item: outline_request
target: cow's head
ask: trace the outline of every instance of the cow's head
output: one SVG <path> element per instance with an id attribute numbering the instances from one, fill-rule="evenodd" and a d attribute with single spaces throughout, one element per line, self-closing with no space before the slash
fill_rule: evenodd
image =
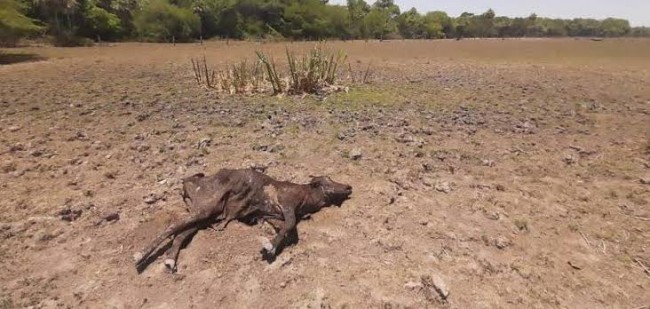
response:
<path id="1" fill-rule="evenodd" d="M 322 190 L 326 203 L 334 205 L 341 206 L 343 202 L 349 198 L 352 193 L 352 188 L 350 185 L 341 183 L 334 182 L 330 177 L 324 176 L 311 176 L 310 186 L 313 188 Z"/>

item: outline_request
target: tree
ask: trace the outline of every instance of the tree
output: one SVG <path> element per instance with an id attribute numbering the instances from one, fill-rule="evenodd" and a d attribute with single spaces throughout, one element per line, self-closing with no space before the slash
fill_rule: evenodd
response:
<path id="1" fill-rule="evenodd" d="M 46 21 L 49 25 L 48 31 L 55 36 L 68 36 L 75 32 L 76 28 L 73 22 L 73 16 L 77 13 L 79 6 L 78 0 L 34 0 L 34 6 L 38 9 L 39 13 L 38 18 Z"/>
<path id="2" fill-rule="evenodd" d="M 350 30 L 352 37 L 357 38 L 368 38 L 368 33 L 364 21 L 366 16 L 370 11 L 370 6 L 363 0 L 347 0 L 348 16 L 349 14 L 350 24 L 351 30 Z"/>
<path id="3" fill-rule="evenodd" d="M 87 8 L 84 8 L 83 19 L 83 26 L 80 30 L 79 34 L 93 39 L 98 38 L 105 40 L 116 40 L 122 32 L 121 21 L 118 16 L 105 10 L 93 4 L 89 4 Z"/>
<path id="4" fill-rule="evenodd" d="M 160 42 L 170 42 L 173 40 L 181 42 L 185 41 L 189 41 L 196 37 L 200 29 L 200 19 L 190 9 L 177 7 L 164 0 L 152 0 L 137 13 L 134 18 L 134 24 L 140 36 L 145 39 Z"/>
<path id="5" fill-rule="evenodd" d="M 626 35 L 630 33 L 631 29 L 630 25 L 628 21 L 623 19 L 609 18 L 603 20 L 601 24 L 602 32 L 604 36 L 611 37 L 617 37 Z"/>
<path id="6" fill-rule="evenodd" d="M 424 38 L 426 35 L 426 31 L 422 16 L 421 16 L 414 7 L 410 10 L 402 13 L 396 19 L 397 23 L 397 27 L 401 36 L 404 38 L 411 39 Z"/>
<path id="7" fill-rule="evenodd" d="M 26 16 L 22 12 L 23 6 L 15 0 L 0 0 L 0 46 L 15 46 L 21 38 L 41 31 L 43 27 L 37 24 L 37 21 Z"/>
<path id="8" fill-rule="evenodd" d="M 364 17 L 364 27 L 368 33 L 369 36 L 376 39 L 383 39 L 387 34 L 392 32 L 395 28 L 395 25 L 391 21 L 390 17 L 389 12 L 381 8 L 373 7 L 368 14 Z"/>
<path id="9" fill-rule="evenodd" d="M 450 38 L 454 36 L 454 27 L 452 18 L 449 17 L 446 12 L 440 11 L 434 11 L 426 14 L 424 18 L 424 23 L 428 25 L 428 30 L 430 34 L 433 29 L 439 27 L 434 25 L 439 25 L 441 33 L 437 32 L 435 38 L 441 38 L 445 37 Z"/>

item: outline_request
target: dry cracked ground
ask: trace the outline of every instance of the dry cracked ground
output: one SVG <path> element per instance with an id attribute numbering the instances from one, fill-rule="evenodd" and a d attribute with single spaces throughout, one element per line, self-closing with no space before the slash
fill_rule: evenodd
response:
<path id="1" fill-rule="evenodd" d="M 206 54 L 210 63 L 223 64 L 262 49 L 282 55 L 286 44 L 209 43 L 205 46 L 129 44 L 77 49 L 27 48 L 48 60 L 0 66 L 0 308 L 375 308 L 648 308 L 650 297 L 650 40 L 472 40 L 423 42 L 334 42 L 331 47 L 345 49 L 354 68 L 372 63 L 375 71 L 372 83 L 324 98 L 222 96 L 194 84 L 189 58 Z M 202 230 L 180 255 L 178 274 L 169 274 L 159 259 L 138 275 L 131 256 L 173 220 L 187 215 L 179 194 L 181 178 L 197 172 L 214 173 L 220 168 L 252 166 L 282 180 L 306 182 L 309 175 L 324 174 L 354 187 L 353 197 L 340 208 L 327 208 L 298 225 L 300 243 L 286 249 L 272 265 L 261 260 L 259 236 L 270 236 L 268 227 L 232 224 L 224 231 Z M 313 46 L 306 43 L 289 45 L 297 49 Z"/>

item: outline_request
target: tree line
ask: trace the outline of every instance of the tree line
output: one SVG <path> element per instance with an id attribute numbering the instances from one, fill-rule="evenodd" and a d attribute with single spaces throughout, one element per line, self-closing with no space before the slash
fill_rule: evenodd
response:
<path id="1" fill-rule="evenodd" d="M 650 28 L 642 27 L 632 28 L 626 19 L 610 18 L 601 20 L 580 18 L 574 19 L 556 19 L 539 17 L 535 15 L 514 18 L 498 16 L 491 9 L 481 14 L 465 13 L 453 18 L 443 11 L 420 13 L 415 8 L 402 12 L 393 0 L 378 0 L 371 4 L 363 0 L 348 0 L 346 5 L 330 5 L 327 0 L 0 0 L 0 45 L 14 45 L 23 37 L 48 35 L 56 45 L 78 45 L 94 40 L 112 41 L 133 40 L 160 42 L 184 42 L 215 37 L 234 39 L 260 39 L 319 40 L 329 38 L 346 39 L 429 39 L 452 38 L 558 37 L 571 36 L 602 37 L 650 36 Z"/>

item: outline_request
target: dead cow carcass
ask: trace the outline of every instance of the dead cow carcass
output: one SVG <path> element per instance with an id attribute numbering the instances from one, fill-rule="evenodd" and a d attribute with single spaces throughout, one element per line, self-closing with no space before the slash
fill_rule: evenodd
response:
<path id="1" fill-rule="evenodd" d="M 175 270 L 179 252 L 184 242 L 200 229 L 214 223 L 223 223 L 221 230 L 225 229 L 229 222 L 236 220 L 251 224 L 263 221 L 270 223 L 278 232 L 273 240 L 264 242 L 262 252 L 266 259 L 271 261 L 283 244 L 289 233 L 295 233 L 297 221 L 310 214 L 314 213 L 327 206 L 334 205 L 340 206 L 352 194 L 352 187 L 346 184 L 336 183 L 326 176 L 312 177 L 308 184 L 299 184 L 276 180 L 252 169 L 222 169 L 214 175 L 197 174 L 183 180 L 183 199 L 190 209 L 190 216 L 172 224 L 141 251 L 134 255 L 136 266 L 139 271 L 143 270 L 152 258 L 152 254 L 167 238 L 174 237 L 172 245 L 168 251 L 165 263 L 170 269 Z"/>

